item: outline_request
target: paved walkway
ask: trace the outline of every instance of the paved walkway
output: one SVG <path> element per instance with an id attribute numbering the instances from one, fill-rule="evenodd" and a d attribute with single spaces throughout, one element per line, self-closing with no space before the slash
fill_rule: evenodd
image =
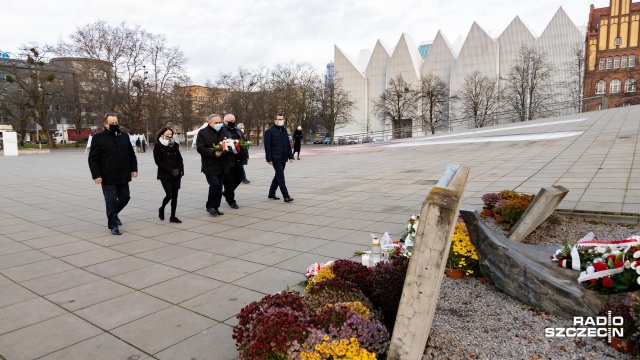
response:
<path id="1" fill-rule="evenodd" d="M 380 144 L 303 147 L 302 160 L 286 166 L 287 181 L 294 203 L 267 200 L 267 189 L 273 173 L 255 147 L 247 172 L 252 184 L 238 187 L 238 211 L 223 205 L 224 216 L 212 217 L 205 212 L 206 182 L 200 172 L 197 152 L 184 152 L 187 173 L 180 192 L 178 215 L 184 222 L 178 225 L 157 219 L 157 209 L 164 192 L 156 179 L 152 153 L 139 154 L 140 177 L 131 183 L 132 200 L 122 214 L 124 236 L 111 236 L 107 230 L 101 189 L 91 181 L 84 151 L 62 150 L 50 154 L 0 158 L 0 354 L 9 360 L 28 359 L 235 359 L 236 353 L 231 335 L 236 313 L 245 305 L 266 295 L 297 285 L 309 263 L 349 257 L 370 242 L 369 233 L 391 232 L 397 239 L 410 215 L 419 212 L 423 200 L 449 163 L 459 163 L 472 167 L 463 203 L 480 209 L 482 194 L 507 188 L 536 193 L 543 186 L 559 184 L 571 190 L 561 205 L 562 209 L 640 214 L 640 106 L 636 106 L 466 132 Z"/>

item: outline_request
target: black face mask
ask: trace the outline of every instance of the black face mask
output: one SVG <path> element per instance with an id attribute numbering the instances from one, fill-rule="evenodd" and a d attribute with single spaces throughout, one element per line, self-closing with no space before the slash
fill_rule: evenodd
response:
<path id="1" fill-rule="evenodd" d="M 235 128 L 235 122 L 229 122 L 228 121 L 227 126 L 232 129 Z"/>
<path id="2" fill-rule="evenodd" d="M 119 127 L 118 125 L 109 125 L 109 130 L 115 133 L 119 133 L 120 132 Z"/>

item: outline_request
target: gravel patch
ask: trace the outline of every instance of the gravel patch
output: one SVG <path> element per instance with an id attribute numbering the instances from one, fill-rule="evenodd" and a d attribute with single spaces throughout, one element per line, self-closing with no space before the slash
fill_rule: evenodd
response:
<path id="1" fill-rule="evenodd" d="M 600 339 L 592 338 L 545 338 L 545 327 L 573 327 L 572 320 L 555 317 L 531 308 L 504 294 L 490 284 L 482 284 L 478 277 L 466 277 L 461 279 L 444 278 L 442 284 L 431 331 L 423 359 L 549 359 L 632 359 L 632 357 L 619 352 Z"/>
<path id="2" fill-rule="evenodd" d="M 632 357 L 619 352 L 607 344 L 605 340 L 594 338 L 545 338 L 545 328 L 566 327 L 573 327 L 572 320 L 553 316 L 527 306 L 501 292 L 491 284 L 482 284 L 479 277 L 466 277 L 461 279 L 444 278 L 442 284 L 430 335 L 423 359 L 530 359 L 534 360 L 551 359 L 632 359 Z M 535 231 L 525 239 L 525 243 L 542 245 L 561 244 L 568 240 L 576 241 L 591 231 L 600 239 L 623 239 L 640 232 L 637 226 L 628 226 L 619 224 L 588 221 L 557 214 L 552 216 Z M 496 224 L 491 218 L 484 221 L 494 230 L 502 230 L 501 224 Z"/>
<path id="3" fill-rule="evenodd" d="M 572 218 L 565 215 L 553 214 L 533 232 L 523 240 L 523 243 L 538 245 L 564 244 L 566 241 L 575 242 L 593 230 L 596 239 L 625 239 L 631 236 L 640 234 L 640 229 L 635 225 L 629 225 L 591 221 L 580 218 Z M 504 225 L 496 223 L 493 218 L 485 217 L 485 222 L 491 229 L 497 232 L 502 231 L 507 234 Z"/>

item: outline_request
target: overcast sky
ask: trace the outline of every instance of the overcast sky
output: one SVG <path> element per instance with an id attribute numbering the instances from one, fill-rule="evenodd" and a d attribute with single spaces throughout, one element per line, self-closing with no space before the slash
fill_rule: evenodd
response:
<path id="1" fill-rule="evenodd" d="M 416 44 L 433 40 L 438 30 L 442 30 L 452 44 L 458 36 L 466 36 L 474 20 L 485 30 L 498 36 L 517 15 L 539 36 L 561 5 L 577 26 L 586 26 L 590 4 L 600 7 L 609 6 L 609 0 L 397 0 L 393 1 L 375 0 L 226 0 L 185 0 L 179 1 L 157 0 L 107 0 L 103 1 L 39 0 L 17 1 L 3 1 L 0 37 L 0 51 L 15 52 L 21 44 L 32 42 L 53 44 L 72 33 L 76 27 L 102 20 L 114 26 L 122 22 L 132 26 L 138 24 L 149 32 L 165 35 L 170 46 L 179 46 L 189 60 L 187 71 L 195 84 L 202 84 L 208 79 L 214 80 L 220 72 L 235 71 L 239 66 L 254 67 L 262 64 L 270 66 L 280 62 L 309 62 L 320 71 L 334 58 L 334 43 L 355 59 L 361 49 L 373 49 L 377 38 L 382 40 L 393 49 L 403 31 L 412 36 Z"/>

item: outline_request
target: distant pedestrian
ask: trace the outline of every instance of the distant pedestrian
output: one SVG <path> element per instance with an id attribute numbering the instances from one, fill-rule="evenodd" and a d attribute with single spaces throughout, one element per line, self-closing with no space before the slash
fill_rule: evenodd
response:
<path id="1" fill-rule="evenodd" d="M 159 215 L 160 220 L 164 220 L 164 211 L 167 204 L 171 201 L 171 214 L 169 219 L 171 223 L 182 223 L 176 216 L 178 192 L 181 186 L 181 177 L 184 176 L 184 163 L 178 146 L 173 139 L 173 130 L 167 127 L 162 127 L 158 134 L 158 141 L 153 149 L 153 153 L 155 162 L 158 167 L 157 176 L 161 183 L 165 192 L 165 196 L 159 209 Z"/>
<path id="2" fill-rule="evenodd" d="M 247 146 L 247 160 L 242 166 L 242 183 L 247 184 L 251 182 L 247 179 L 246 174 L 245 167 L 248 163 L 249 156 L 249 152 L 248 150 L 249 146 Z M 249 136 L 245 131 L 245 127 L 243 123 L 239 123 L 237 126 L 240 131 L 242 132 L 243 140 L 246 142 L 250 141 L 249 140 Z"/>
<path id="3" fill-rule="evenodd" d="M 119 129 L 117 116 L 113 114 L 106 114 L 104 118 L 105 131 L 94 136 L 92 140 L 88 161 L 90 170 L 95 183 L 101 184 L 106 206 L 106 211 L 108 222 L 108 227 L 113 235 L 121 235 L 119 228 L 122 223 L 117 215 L 126 206 L 130 199 L 129 182 L 138 175 L 137 160 L 128 134 Z"/>
<path id="4" fill-rule="evenodd" d="M 139 137 L 138 137 L 135 142 L 136 148 L 136 152 L 139 153 L 141 152 L 141 141 Z"/>
<path id="5" fill-rule="evenodd" d="M 235 209 L 239 208 L 235 198 L 235 191 L 240 183 L 242 183 L 243 175 L 242 176 L 243 165 L 248 164 L 248 150 L 245 148 L 241 148 L 237 154 L 229 150 L 227 156 L 230 158 L 232 166 L 228 175 L 225 175 L 223 196 L 231 208 Z M 237 129 L 235 122 L 236 120 L 234 114 L 226 114 L 224 117 L 224 123 L 223 130 L 226 134 L 226 138 L 241 141 L 243 140 L 243 135 L 241 131 Z"/>
<path id="6" fill-rule="evenodd" d="M 226 133 L 222 128 L 222 120 L 218 114 L 213 114 L 208 117 L 208 126 L 199 130 L 196 139 L 197 152 L 201 155 L 201 172 L 205 174 L 206 179 L 209 185 L 209 189 L 206 207 L 208 213 L 215 216 L 224 214 L 219 209 L 221 203 L 223 183 L 225 175 L 229 174 L 231 166 L 231 162 L 226 153 L 219 151 L 214 151 L 213 147 L 218 145 L 226 138 Z"/>
<path id="7" fill-rule="evenodd" d="M 280 198 L 276 196 L 276 191 L 279 187 L 285 202 L 290 202 L 294 200 L 289 194 L 285 182 L 284 170 L 287 162 L 293 163 L 293 155 L 289 140 L 289 136 L 284 126 L 285 120 L 282 113 L 274 115 L 274 125 L 267 130 L 264 135 L 264 143 L 266 160 L 268 164 L 273 166 L 275 171 L 275 175 L 273 179 L 269 191 L 267 198 L 277 200 Z"/>
<path id="8" fill-rule="evenodd" d="M 143 154 L 144 153 L 146 152 L 147 144 L 145 139 L 143 138 L 141 142 L 142 150 Z"/>
<path id="9" fill-rule="evenodd" d="M 294 131 L 293 136 L 294 145 L 293 154 L 294 158 L 296 152 L 298 153 L 297 160 L 300 160 L 300 155 L 301 145 L 303 137 L 302 127 L 298 126 L 296 130 Z"/>

